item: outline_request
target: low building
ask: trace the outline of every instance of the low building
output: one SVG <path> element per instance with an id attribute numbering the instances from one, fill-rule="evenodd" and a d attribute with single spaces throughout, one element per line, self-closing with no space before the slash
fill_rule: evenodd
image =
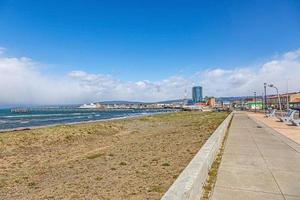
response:
<path id="1" fill-rule="evenodd" d="M 203 106 L 202 107 L 207 105 L 207 103 L 202 101 L 200 102 L 198 102 L 193 105 L 199 106 Z"/>
<path id="2" fill-rule="evenodd" d="M 257 102 L 253 101 L 250 101 L 246 103 L 246 108 L 250 110 L 259 110 L 263 108 L 263 104 L 262 101 L 255 101 Z"/>
<path id="3" fill-rule="evenodd" d="M 280 101 L 282 109 L 286 109 L 288 105 L 290 108 L 295 107 L 300 107 L 300 92 L 294 92 L 292 93 L 287 93 L 281 94 L 279 95 L 280 99 Z M 271 95 L 267 96 L 267 103 L 268 107 L 273 108 L 279 109 L 279 100 L 277 95 Z"/>
<path id="4" fill-rule="evenodd" d="M 216 106 L 216 99 L 214 97 L 210 97 L 207 102 L 207 105 L 213 108 L 217 107 Z"/>

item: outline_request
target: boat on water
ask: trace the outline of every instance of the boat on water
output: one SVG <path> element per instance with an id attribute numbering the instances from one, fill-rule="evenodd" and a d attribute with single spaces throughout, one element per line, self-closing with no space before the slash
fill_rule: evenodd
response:
<path id="1" fill-rule="evenodd" d="M 31 112 L 31 110 L 27 108 L 13 108 L 12 110 L 11 108 L 11 113 L 27 113 Z"/>
<path id="2" fill-rule="evenodd" d="M 81 109 L 93 109 L 97 108 L 97 105 L 93 103 L 89 103 L 91 104 L 84 104 L 78 107 Z"/>

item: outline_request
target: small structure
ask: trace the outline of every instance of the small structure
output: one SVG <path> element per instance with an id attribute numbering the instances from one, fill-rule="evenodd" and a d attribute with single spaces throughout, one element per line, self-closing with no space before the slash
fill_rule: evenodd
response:
<path id="1" fill-rule="evenodd" d="M 11 113 L 27 113 L 31 112 L 31 110 L 27 108 L 13 108 L 12 110 L 11 108 Z"/>
<path id="2" fill-rule="evenodd" d="M 256 101 L 258 102 L 251 101 L 246 103 L 246 107 L 250 110 L 258 110 L 262 109 L 263 106 L 262 101 Z"/>
<path id="3" fill-rule="evenodd" d="M 216 106 L 216 99 L 214 97 L 210 97 L 209 99 L 208 97 L 207 105 L 213 108 L 217 107 Z"/>

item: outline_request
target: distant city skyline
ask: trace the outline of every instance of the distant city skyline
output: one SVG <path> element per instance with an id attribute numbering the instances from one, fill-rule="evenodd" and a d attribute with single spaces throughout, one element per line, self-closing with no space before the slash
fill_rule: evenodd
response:
<path id="1" fill-rule="evenodd" d="M 184 98 L 186 89 L 191 98 L 191 87 L 198 85 L 203 86 L 203 93 L 208 96 L 251 96 L 255 90 L 259 96 L 263 93 L 263 82 L 275 84 L 281 93 L 288 91 L 300 91 L 299 81 L 300 67 L 300 2 L 295 0 L 253 1 L 150 1 L 73 1 L 21 1 L 1 0 L 0 8 L 0 106 L 6 104 L 77 104 L 110 100 L 122 100 L 150 102 Z M 276 93 L 272 88 L 268 88 L 268 93 Z"/>

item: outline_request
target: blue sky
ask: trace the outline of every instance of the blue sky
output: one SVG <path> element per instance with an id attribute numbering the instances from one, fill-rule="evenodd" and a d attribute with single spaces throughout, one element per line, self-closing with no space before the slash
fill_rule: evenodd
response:
<path id="1" fill-rule="evenodd" d="M 0 0 L 0 47 L 5 48 L 4 56 L 8 58 L 16 58 L 27 57 L 39 64 L 39 73 L 47 77 L 52 76 L 57 77 L 66 75 L 73 71 L 81 71 L 88 74 L 111 76 L 115 79 L 127 82 L 145 80 L 156 83 L 174 76 L 181 77 L 191 77 L 200 72 L 218 68 L 231 71 L 243 67 L 258 68 L 263 64 L 273 58 L 284 53 L 297 50 L 300 46 L 300 1 L 283 0 L 261 1 L 209 1 L 171 0 L 157 1 L 153 0 L 121 1 L 94 1 L 30 0 L 26 1 Z M 202 80 L 193 80 L 197 83 Z"/>

